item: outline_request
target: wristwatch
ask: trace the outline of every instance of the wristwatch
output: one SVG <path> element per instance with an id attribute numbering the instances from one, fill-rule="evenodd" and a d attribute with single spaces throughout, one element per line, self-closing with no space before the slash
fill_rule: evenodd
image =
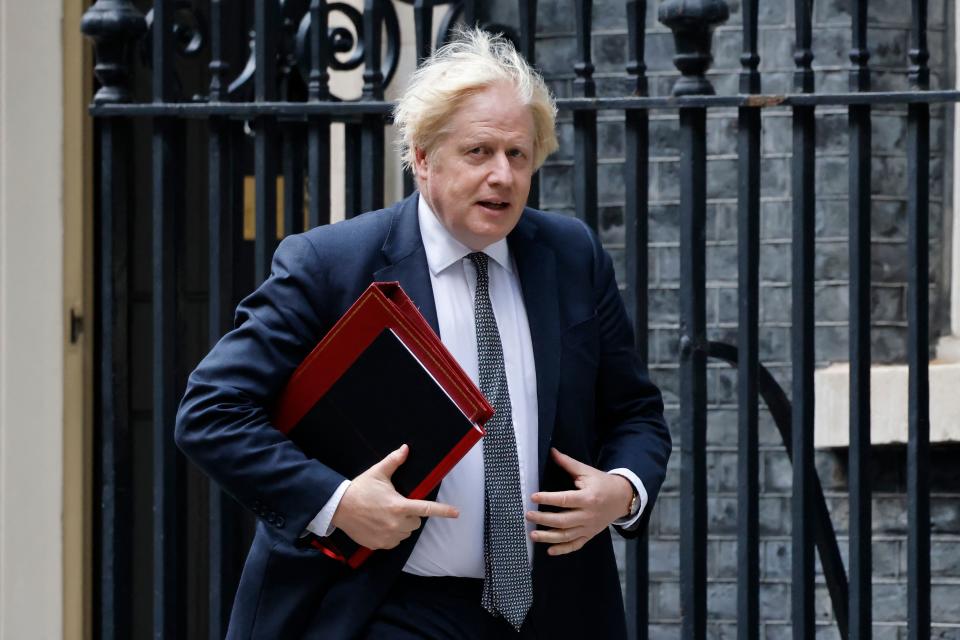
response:
<path id="1" fill-rule="evenodd" d="M 639 512 L 641 505 L 640 495 L 633 483 L 631 482 L 630 484 L 632 492 L 632 497 L 629 506 L 628 513 L 626 517 L 631 518 L 635 517 Z"/>

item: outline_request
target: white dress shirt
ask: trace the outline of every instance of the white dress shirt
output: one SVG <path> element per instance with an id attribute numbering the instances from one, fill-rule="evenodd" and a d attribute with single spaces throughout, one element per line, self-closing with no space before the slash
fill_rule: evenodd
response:
<path id="1" fill-rule="evenodd" d="M 538 401 L 536 391 L 536 370 L 529 327 L 519 279 L 505 238 L 486 247 L 483 252 L 488 255 L 489 293 L 502 344 L 518 453 L 521 489 L 525 510 L 537 510 L 531 496 L 539 490 L 538 465 Z M 459 518 L 429 518 L 403 570 L 418 575 L 484 578 L 483 543 L 484 481 L 482 443 L 477 443 L 441 482 L 437 501 L 458 507 Z M 418 209 L 419 223 L 433 290 L 441 341 L 476 384 L 479 380 L 474 304 L 477 272 L 467 255 L 473 251 L 450 235 L 421 196 Z M 328 535 L 332 532 L 331 519 L 350 481 L 344 481 L 307 528 L 318 535 Z M 646 492 L 640 479 L 627 468 L 610 471 L 628 478 L 639 494 L 641 507 L 636 516 L 616 521 L 618 525 L 629 527 L 637 521 L 647 502 Z M 533 543 L 527 535 L 528 554 L 532 561 Z M 527 534 L 534 529 L 534 524 L 526 522 Z"/>

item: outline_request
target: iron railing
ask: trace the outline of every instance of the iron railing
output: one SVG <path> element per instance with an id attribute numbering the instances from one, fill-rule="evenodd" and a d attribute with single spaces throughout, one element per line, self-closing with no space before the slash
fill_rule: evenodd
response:
<path id="1" fill-rule="evenodd" d="M 597 98 L 591 59 L 591 1 L 577 0 L 574 96 L 557 102 L 573 118 L 576 213 L 594 228 L 598 224 L 597 113 L 603 109 L 623 112 L 625 125 L 626 296 L 642 357 L 647 357 L 649 112 L 678 112 L 680 127 L 681 314 L 680 318 L 681 596 L 683 638 L 705 638 L 707 621 L 707 494 L 706 477 L 707 359 L 717 357 L 737 367 L 739 422 L 738 471 L 738 636 L 757 639 L 760 630 L 758 404 L 761 395 L 774 417 L 792 460 L 792 621 L 794 638 L 814 637 L 814 549 L 818 547 L 840 632 L 846 639 L 871 637 L 870 384 L 870 223 L 871 107 L 889 104 L 908 105 L 909 263 L 908 630 L 913 640 L 930 637 L 930 582 L 928 348 L 930 104 L 960 101 L 958 91 L 929 91 L 925 0 L 914 0 L 909 92 L 871 92 L 866 0 L 853 1 L 849 93 L 815 93 L 812 63 L 812 0 L 794 0 L 796 30 L 794 92 L 786 95 L 762 94 L 757 47 L 758 0 L 742 0 L 743 50 L 738 95 L 716 96 L 707 77 L 713 27 L 728 18 L 724 0 L 664 0 L 658 18 L 674 32 L 680 77 L 671 96 L 648 96 L 644 53 L 646 1 L 626 0 L 632 94 Z M 85 15 L 82 28 L 96 43 L 98 90 L 91 109 L 99 135 L 98 261 L 99 371 L 98 433 L 100 470 L 98 636 L 129 638 L 132 622 L 130 586 L 133 562 L 130 379 L 138 366 L 130 352 L 130 249 L 131 129 L 134 122 L 152 122 L 153 634 L 157 638 L 182 637 L 185 629 L 184 468 L 172 438 L 182 343 L 177 316 L 183 175 L 181 158 L 187 121 L 205 122 L 208 150 L 208 334 L 211 345 L 228 328 L 238 288 L 231 272 L 241 249 L 235 193 L 239 159 L 235 132 L 241 121 L 252 128 L 255 187 L 255 283 L 265 279 L 276 242 L 276 206 L 283 202 L 283 234 L 329 222 L 331 124 L 346 123 L 344 191 L 348 215 L 384 205 L 385 123 L 392 107 L 383 91 L 396 69 L 400 38 L 394 6 L 385 0 L 365 0 L 362 13 L 340 3 L 254 1 L 252 54 L 232 82 L 224 43 L 230 18 L 223 0 L 209 0 L 209 81 L 207 94 L 190 100 L 177 94 L 174 55 L 196 44 L 197 32 L 178 17 L 191 3 L 158 1 L 146 16 L 128 0 L 98 0 Z M 824 106 L 846 106 L 849 112 L 850 310 L 850 537 L 849 586 L 813 460 L 814 332 L 815 111 Z M 792 403 L 758 361 L 761 111 L 788 108 L 793 116 Z M 738 109 L 738 189 L 739 311 L 738 346 L 707 342 L 705 308 L 706 118 L 709 108 Z M 210 637 L 223 637 L 243 545 L 236 533 L 242 518 L 230 500 L 211 487 L 208 500 L 208 566 L 202 572 L 210 594 L 206 615 Z M 478 21 L 478 4 L 404 0 L 413 5 L 417 58 L 422 60 L 457 20 Z M 629 544 L 626 601 L 633 637 L 647 638 L 647 540 Z M 129 56 L 144 34 L 149 35 L 153 99 L 132 103 Z M 535 61 L 536 0 L 518 0 L 519 25 L 511 34 L 529 60 Z M 358 68 L 364 64 L 362 98 L 347 102 L 331 95 L 328 71 Z M 354 32 L 328 26 L 328 13 L 340 12 L 354 24 Z M 433 38 L 433 7 L 445 4 L 450 8 Z M 539 190 L 534 184 L 530 203 L 536 206 Z"/>

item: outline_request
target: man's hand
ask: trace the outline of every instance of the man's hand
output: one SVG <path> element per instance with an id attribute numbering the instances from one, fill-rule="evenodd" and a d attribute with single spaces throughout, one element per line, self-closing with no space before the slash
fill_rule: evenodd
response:
<path id="1" fill-rule="evenodd" d="M 548 553 L 552 555 L 560 555 L 579 550 L 586 542 L 613 522 L 627 514 L 633 492 L 632 484 L 621 475 L 607 473 L 580 462 L 560 452 L 556 448 L 551 448 L 552 459 L 573 477 L 576 490 L 553 492 L 540 492 L 533 494 L 532 499 L 537 504 L 559 507 L 564 510 L 557 512 L 533 511 L 527 513 L 527 520 L 551 528 L 547 530 L 536 530 L 531 533 L 533 541 L 549 544 Z"/>
<path id="2" fill-rule="evenodd" d="M 409 450 L 408 445 L 403 445 L 351 481 L 332 518 L 332 524 L 343 531 L 355 542 L 371 549 L 390 549 L 395 547 L 420 526 L 423 518 L 434 516 L 456 518 L 460 514 L 455 507 L 435 502 L 408 499 L 397 493 L 391 482 L 392 475 L 407 458 Z"/>

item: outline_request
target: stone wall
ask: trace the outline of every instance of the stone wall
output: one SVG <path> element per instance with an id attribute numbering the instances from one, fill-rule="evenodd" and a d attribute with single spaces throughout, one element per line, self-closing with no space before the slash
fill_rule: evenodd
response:
<path id="1" fill-rule="evenodd" d="M 904 362 L 906 351 L 906 108 L 877 106 L 873 112 L 873 277 L 872 306 L 874 363 Z M 650 365 L 653 378 L 663 389 L 677 444 L 679 246 L 678 209 L 678 124 L 675 112 L 655 111 L 650 117 Z M 760 358 L 785 388 L 790 390 L 791 272 L 791 112 L 787 109 L 767 109 L 763 115 L 762 162 Z M 817 113 L 817 224 L 816 346 L 819 365 L 848 359 L 847 116 L 845 108 L 820 108 Z M 737 440 L 736 371 L 713 363 L 709 369 L 708 480 L 709 489 L 708 602 L 711 637 L 731 637 L 736 628 L 736 446 Z M 710 338 L 735 344 L 737 319 L 737 203 L 736 110 L 715 110 L 708 115 L 707 318 Z M 790 592 L 791 466 L 769 414 L 761 406 L 761 586 L 760 602 L 765 638 L 790 637 Z M 875 451 L 874 504 L 874 614 L 876 638 L 906 637 L 906 515 L 905 450 L 901 447 Z M 952 470 L 957 450 L 936 445 L 933 464 L 933 618 L 936 637 L 960 638 L 960 475 Z M 680 636 L 678 447 L 652 523 L 650 604 L 652 637 L 674 638 Z M 600 232 L 622 275 L 624 181 L 622 174 L 624 131 L 620 112 L 601 112 L 598 123 Z M 901 0 L 875 0 L 870 3 L 870 45 L 873 88 L 877 90 L 907 89 L 910 4 Z M 944 179 L 945 153 L 951 153 L 950 121 L 939 106 L 933 110 L 931 178 L 931 326 L 934 336 L 945 327 L 948 287 L 945 280 L 944 211 L 951 189 Z M 557 96 L 570 97 L 576 56 L 573 0 L 539 0 L 537 62 Z M 847 91 L 850 41 L 849 1 L 815 2 L 813 50 L 817 92 Z M 593 12 L 593 54 L 599 95 L 624 95 L 632 85 L 623 72 L 627 59 L 627 31 L 622 0 L 597 0 Z M 761 68 L 764 93 L 788 93 L 792 88 L 794 33 L 793 1 L 765 0 L 759 4 Z M 542 208 L 573 213 L 573 129 L 569 112 L 560 121 L 561 149 L 542 170 L 541 202 Z M 714 64 L 709 77 L 720 94 L 736 94 L 741 46 L 740 1 L 730 0 L 731 19 L 714 34 Z M 671 59 L 674 53 L 671 33 L 656 21 L 657 1 L 648 2 L 646 57 L 651 94 L 667 96 L 677 75 Z M 943 0 L 929 4 L 931 88 L 952 87 L 952 18 Z M 817 465 L 845 556 L 847 549 L 846 450 L 817 452 Z M 838 637 L 823 579 L 818 577 L 817 619 L 824 638 Z M 514 3 L 499 1 L 490 11 L 497 22 L 516 25 Z"/>

